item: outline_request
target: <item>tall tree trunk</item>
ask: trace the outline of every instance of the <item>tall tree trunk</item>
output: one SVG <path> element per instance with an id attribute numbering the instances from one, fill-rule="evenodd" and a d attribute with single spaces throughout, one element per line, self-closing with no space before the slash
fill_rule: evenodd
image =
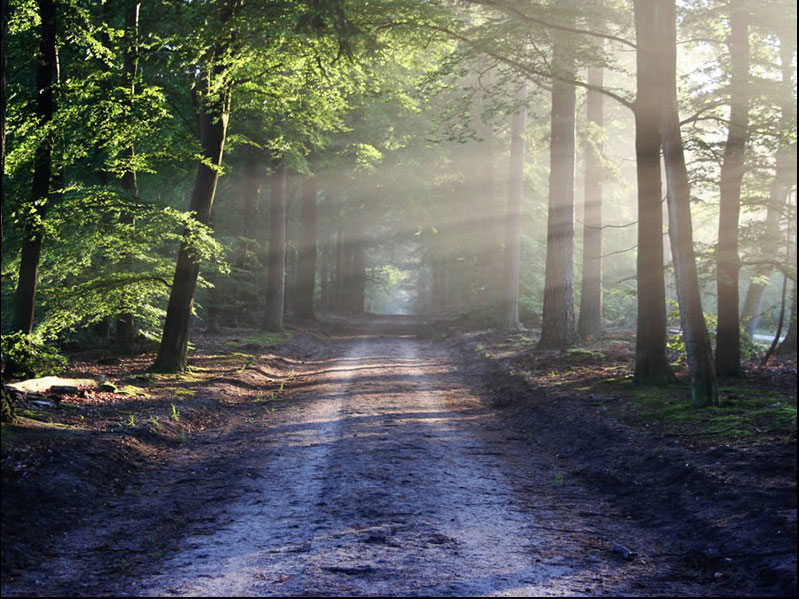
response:
<path id="1" fill-rule="evenodd" d="M 574 61 L 564 33 L 558 30 L 554 33 L 553 70 L 555 77 L 552 88 L 549 194 L 547 228 L 547 250 L 541 338 L 537 346 L 542 349 L 563 349 L 573 344 L 577 338 L 574 308 L 573 278 L 575 129 L 575 85 L 568 81 L 574 77 Z M 565 25 L 573 25 L 573 21 Z"/>
<path id="2" fill-rule="evenodd" d="M 138 32 L 139 14 L 141 3 L 137 0 L 128 0 L 126 8 L 125 27 L 126 47 L 124 59 L 124 67 L 129 93 L 129 104 L 132 109 L 136 93 L 136 79 L 138 67 Z M 136 333 L 134 314 L 130 312 L 124 312 L 117 318 L 116 329 L 116 349 L 118 353 L 127 354 L 133 353 Z M 122 187 L 129 197 L 134 198 L 138 196 L 137 176 L 132 164 L 122 176 Z M 132 162 L 135 157 L 135 149 L 132 145 L 129 150 L 129 156 Z M 130 216 L 123 215 L 123 222 L 132 224 L 133 220 Z"/>
<path id="3" fill-rule="evenodd" d="M 3 179 L 0 184 L 3 185 L 5 174 L 6 140 L 6 86 L 8 19 L 8 0 L 2 0 L 2 13 L 0 17 L 2 24 L 2 46 L 0 60 L 0 135 L 2 139 L 2 146 L 0 150 L 0 175 Z M 3 372 L 0 370 L 0 422 L 10 422 L 14 420 L 15 412 L 13 401 L 2 379 Z M 0 189 L 0 244 L 2 246 L 4 222 L 3 217 L 4 211 L 5 193 L 4 189 Z"/>
<path id="4" fill-rule="evenodd" d="M 360 314 L 364 313 L 365 301 L 366 273 L 365 270 L 365 244 L 364 240 L 360 238 L 352 244 L 352 292 L 350 306 L 350 311 L 355 314 Z"/>
<path id="5" fill-rule="evenodd" d="M 666 349 L 667 339 L 664 270 L 662 188 L 660 161 L 660 142 L 657 113 L 657 93 L 658 77 L 654 44 L 656 28 L 654 5 L 650 0 L 636 0 L 634 5 L 637 52 L 636 98 L 634 106 L 638 215 L 637 285 L 637 318 L 635 367 L 634 380 L 637 385 L 666 385 L 676 380 L 667 360 Z"/>
<path id="6" fill-rule="evenodd" d="M 333 308 L 335 312 L 343 312 L 345 308 L 346 265 L 346 246 L 343 229 L 339 223 L 335 233 L 335 266 L 333 276 Z"/>
<path id="7" fill-rule="evenodd" d="M 656 0 L 656 10 L 659 24 L 658 33 L 660 67 L 657 71 L 661 81 L 659 97 L 659 124 L 667 182 L 667 198 L 669 213 L 669 233 L 674 260 L 675 275 L 683 336 L 688 358 L 691 381 L 693 404 L 700 407 L 719 404 L 718 386 L 711 345 L 702 308 L 696 263 L 693 246 L 689 183 L 683 151 L 678 112 L 676 81 L 676 12 L 674 0 Z"/>
<path id="8" fill-rule="evenodd" d="M 243 171 L 244 178 L 240 210 L 240 216 L 242 220 L 242 237 L 236 262 L 238 267 L 242 269 L 252 269 L 255 260 L 253 246 L 256 237 L 262 178 L 260 173 L 263 163 L 260 156 L 251 153 L 245 160 Z"/>
<path id="9" fill-rule="evenodd" d="M 266 306 L 263 329 L 267 331 L 279 332 L 283 331 L 286 269 L 286 191 L 287 167 L 282 163 L 277 166 L 271 178 L 270 209 L 270 228 Z"/>
<path id="10" fill-rule="evenodd" d="M 779 37 L 782 76 L 779 93 L 780 117 L 779 130 L 783 132 L 778 142 L 774 178 L 771 185 L 766 218 L 766 229 L 762 241 L 762 254 L 765 260 L 772 260 L 778 250 L 780 236 L 779 221 L 791 188 L 796 182 L 796 147 L 791 134 L 796 129 L 796 105 L 793 92 L 793 59 L 796 49 L 796 29 L 787 27 L 780 30 Z M 741 320 L 745 331 L 751 338 L 755 333 L 761 311 L 763 294 L 768 284 L 773 268 L 765 265 L 756 268 L 749 285 L 742 313 Z"/>
<path id="11" fill-rule="evenodd" d="M 744 173 L 744 154 L 748 133 L 749 71 L 749 49 L 747 15 L 744 8 L 731 5 L 729 46 L 732 65 L 730 87 L 730 121 L 721 170 L 717 265 L 717 286 L 718 308 L 715 366 L 718 376 L 741 377 L 740 356 L 739 283 L 738 231 L 740 208 L 741 184 Z"/>
<path id="12" fill-rule="evenodd" d="M 8 26 L 8 0 L 2 0 L 2 14 L 0 15 L 2 30 L 2 47 L 0 52 L 0 134 L 2 145 L 0 148 L 0 174 L 4 181 L 5 171 L 6 145 L 6 116 L 7 94 L 7 48 Z M 2 243 L 3 235 L 5 191 L 0 190 L 0 243 Z"/>
<path id="13" fill-rule="evenodd" d="M 15 296 L 15 308 L 13 322 L 13 330 L 31 333 L 34 325 L 34 309 L 43 234 L 43 220 L 47 212 L 50 193 L 50 186 L 52 155 L 54 140 L 52 133 L 48 132 L 42 138 L 35 152 L 31 203 L 32 208 L 25 222 L 25 236 L 23 240 L 18 283 Z M 52 121 L 55 107 L 53 85 L 55 81 L 57 68 L 56 31 L 56 13 L 53 0 L 36 0 L 41 24 L 40 42 L 36 72 L 36 115 L 39 126 L 45 129 L 49 128 Z"/>
<path id="14" fill-rule="evenodd" d="M 525 142 L 524 135 L 526 124 L 528 92 L 528 84 L 525 80 L 518 93 L 518 108 L 511 121 L 510 171 L 509 178 L 505 236 L 505 246 L 503 270 L 502 323 L 506 329 L 516 329 L 520 327 L 518 301 L 520 277 L 520 265 L 522 218 L 524 185 Z"/>
<path id="15" fill-rule="evenodd" d="M 478 267 L 483 291 L 481 305 L 490 316 L 491 321 L 496 323 L 498 319 L 500 280 L 502 269 L 501 237 L 502 233 L 500 225 L 501 221 L 498 217 L 500 212 L 495 199 L 495 178 L 494 155 L 495 137 L 493 129 L 489 124 L 483 124 L 484 138 L 481 156 L 481 183 L 478 187 L 480 196 L 481 208 L 480 213 L 482 222 L 477 233 L 480 240 L 480 254 L 478 258 Z"/>
<path id="16" fill-rule="evenodd" d="M 298 261 L 298 270 L 297 291 L 295 303 L 295 313 L 299 318 L 315 319 L 314 308 L 314 298 L 317 252 L 317 186 L 315 177 L 308 177 L 303 180 L 300 201 L 300 243 Z"/>
<path id="17" fill-rule="evenodd" d="M 332 231 L 328 228 L 323 245 L 320 275 L 320 307 L 323 312 L 329 312 L 332 308 L 332 291 L 333 287 L 332 274 L 334 272 L 333 255 L 333 236 Z"/>
<path id="18" fill-rule="evenodd" d="M 183 241 L 180 248 L 159 352 L 152 370 L 164 372 L 180 372 L 187 368 L 187 348 L 194 296 L 199 270 L 199 260 L 190 249 L 187 241 Z M 196 218 L 201 224 L 209 224 L 222 160 L 229 116 L 230 89 L 221 98 L 200 104 L 198 118 L 204 160 L 199 164 L 190 207 Z"/>
<path id="19" fill-rule="evenodd" d="M 586 141 L 584 153 L 585 159 L 585 184 L 581 294 L 578 333 L 579 337 L 583 339 L 600 337 L 602 330 L 602 179 L 602 141 L 600 134 L 604 126 L 603 115 L 603 97 L 600 92 L 589 89 L 586 100 L 589 135 Z M 593 67 L 588 70 L 587 83 L 600 88 L 603 84 L 604 72 L 603 67 Z"/>

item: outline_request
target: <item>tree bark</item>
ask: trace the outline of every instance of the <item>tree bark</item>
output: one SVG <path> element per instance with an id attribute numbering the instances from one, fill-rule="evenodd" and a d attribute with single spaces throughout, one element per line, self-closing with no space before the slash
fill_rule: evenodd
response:
<path id="1" fill-rule="evenodd" d="M 0 134 L 2 145 L 0 148 L 0 176 L 5 176 L 6 142 L 6 116 L 7 94 L 7 49 L 8 27 L 8 0 L 2 0 L 2 14 L 0 15 L 2 30 L 2 46 L 0 60 Z M 4 226 L 3 216 L 4 212 L 5 193 L 0 193 L 0 244 L 2 243 Z"/>
<path id="2" fill-rule="evenodd" d="M 667 337 L 664 268 L 662 189 L 660 161 L 660 142 L 657 113 L 657 89 L 658 81 L 654 42 L 656 27 L 654 5 L 650 0 L 636 0 L 634 7 L 637 48 L 636 99 L 634 105 L 638 217 L 637 242 L 637 314 L 636 347 L 634 380 L 636 385 L 666 385 L 676 380 L 667 359 L 666 352 Z"/>
<path id="3" fill-rule="evenodd" d="M 740 208 L 741 184 L 744 173 L 744 159 L 745 147 L 748 136 L 748 105 L 749 49 L 747 16 L 742 8 L 731 5 L 729 47 L 732 65 L 730 87 L 730 119 L 720 178 L 720 204 L 717 261 L 717 295 L 718 299 L 715 368 L 720 377 L 741 377 L 740 356 L 739 279 L 738 231 Z"/>
<path id="4" fill-rule="evenodd" d="M 34 325 L 34 312 L 40 256 L 43 237 L 43 222 L 48 208 L 54 139 L 51 132 L 47 132 L 43 137 L 35 152 L 31 203 L 32 208 L 25 222 L 25 236 L 22 243 L 21 259 L 18 283 L 16 290 L 13 330 L 31 333 Z M 52 121 L 55 107 L 53 85 L 56 78 L 57 63 L 56 34 L 56 12 L 53 0 L 36 0 L 41 23 L 39 52 L 37 58 L 36 81 L 36 117 L 40 127 L 45 129 L 49 128 Z"/>
<path id="5" fill-rule="evenodd" d="M 187 368 L 187 348 L 194 296 L 199 270 L 199 259 L 191 252 L 187 241 L 183 241 L 180 247 L 159 353 L 151 369 L 162 372 L 180 372 Z M 209 225 L 222 159 L 229 115 L 230 89 L 219 99 L 200 105 L 198 119 L 204 160 L 210 163 L 201 162 L 198 167 L 190 208 L 198 222 Z"/>
<path id="6" fill-rule="evenodd" d="M 270 227 L 266 305 L 264 320 L 262 328 L 267 331 L 279 332 L 284 330 L 284 310 L 286 267 L 286 191 L 287 169 L 285 165 L 281 163 L 277 167 L 271 178 L 270 209 Z"/>
<path id="7" fill-rule="evenodd" d="M 352 294 L 351 298 L 350 311 L 355 314 L 361 314 L 364 312 L 365 302 L 366 278 L 365 263 L 365 243 L 361 238 L 353 244 L 352 281 Z"/>
<path id="8" fill-rule="evenodd" d="M 332 273 L 334 272 L 333 247 L 333 233 L 328 229 L 323 246 L 320 274 L 320 306 L 322 311 L 326 312 L 330 312 L 333 306 L 332 301 L 333 280 Z"/>
<path id="9" fill-rule="evenodd" d="M 667 182 L 667 199 L 669 214 L 669 234 L 672 249 L 681 322 L 690 371 L 693 404 L 698 407 L 719 405 L 718 387 L 711 345 L 702 308 L 696 263 L 693 246 L 689 183 L 683 151 L 678 112 L 676 81 L 676 13 L 674 0 L 655 0 L 658 23 L 659 59 L 660 67 L 657 72 L 660 78 L 659 95 L 659 125 Z"/>
<path id="10" fill-rule="evenodd" d="M 578 334 L 581 339 L 596 338 L 602 335 L 602 182 L 602 140 L 588 138 L 585 145 L 585 184 L 583 240 L 581 294 L 578 328 Z M 587 93 L 587 117 L 589 125 L 589 134 L 601 131 L 604 125 L 603 118 L 603 95 L 597 91 L 589 89 Z M 588 70 L 587 84 L 599 87 L 603 86 L 603 67 L 593 67 Z"/>
<path id="11" fill-rule="evenodd" d="M 770 190 L 766 219 L 766 230 L 762 242 L 763 256 L 769 260 L 778 252 L 780 235 L 779 221 L 791 188 L 796 180 L 796 147 L 789 132 L 796 129 L 796 104 L 793 98 L 793 59 L 796 49 L 796 29 L 786 28 L 779 31 L 781 66 L 782 75 L 779 94 L 780 116 L 779 130 L 783 133 L 778 142 L 774 177 Z M 745 331 L 751 338 L 755 333 L 761 311 L 763 294 L 767 286 L 773 269 L 768 265 L 756 269 L 749 285 L 741 317 L 741 321 Z"/>
<path id="12" fill-rule="evenodd" d="M 509 178 L 505 236 L 505 246 L 503 270 L 502 325 L 507 329 L 516 329 L 520 327 L 518 300 L 519 292 L 522 219 L 524 184 L 525 142 L 524 135 L 526 124 L 528 92 L 528 84 L 525 80 L 518 93 L 518 108 L 511 121 L 510 173 Z"/>
<path id="13" fill-rule="evenodd" d="M 315 320 L 314 297 L 317 255 L 317 186 L 315 177 L 308 177 L 303 180 L 300 202 L 300 243 L 298 261 L 298 269 L 297 292 L 295 302 L 295 313 L 297 317 Z"/>
<path id="14" fill-rule="evenodd" d="M 335 230 L 334 253 L 333 292 L 332 296 L 333 304 L 333 310 L 336 312 L 343 312 L 345 307 L 345 296 L 344 296 L 346 280 L 346 251 L 344 235 L 341 224 Z"/>
<path id="15" fill-rule="evenodd" d="M 574 306 L 573 273 L 574 212 L 575 100 L 575 85 L 567 81 L 573 78 L 574 62 L 563 33 L 557 30 L 554 34 L 553 69 L 555 76 L 552 89 L 549 193 L 547 228 L 547 250 L 541 338 L 537 346 L 542 349 L 565 349 L 577 340 Z"/>
<path id="16" fill-rule="evenodd" d="M 251 154 L 246 157 L 243 169 L 244 178 L 240 211 L 240 215 L 242 222 L 242 239 L 240 243 L 236 263 L 241 270 L 252 269 L 255 259 L 253 244 L 257 234 L 257 226 L 261 188 L 261 177 L 260 172 L 263 162 L 260 157 L 255 154 Z"/>

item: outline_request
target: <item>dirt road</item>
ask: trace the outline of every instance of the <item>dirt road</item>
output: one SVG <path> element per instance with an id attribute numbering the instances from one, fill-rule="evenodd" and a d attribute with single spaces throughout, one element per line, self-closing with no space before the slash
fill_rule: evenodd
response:
<path id="1" fill-rule="evenodd" d="M 259 394 L 245 413 L 176 452 L 167 468 L 152 471 L 112 504 L 62 540 L 53 559 L 12 587 L 4 587 L 4 594 L 171 595 L 231 596 L 308 595 L 496 595 L 519 596 L 566 595 L 707 595 L 719 591 L 681 577 L 682 540 L 666 530 L 643 525 L 579 482 L 561 463 L 558 455 L 487 409 L 464 382 L 460 364 L 443 343 L 407 335 L 366 334 L 327 339 L 325 353 L 301 365 L 292 379 L 293 397 L 281 402 Z M 616 545 L 628 546 L 638 555 L 626 561 Z M 175 522 L 181 522 L 179 538 L 168 538 Z"/>

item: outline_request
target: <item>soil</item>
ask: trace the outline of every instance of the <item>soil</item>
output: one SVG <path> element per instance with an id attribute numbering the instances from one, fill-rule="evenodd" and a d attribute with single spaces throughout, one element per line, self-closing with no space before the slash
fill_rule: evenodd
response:
<path id="1" fill-rule="evenodd" d="M 506 336 L 462 330 L 457 324 L 405 317 L 297 323 L 288 340 L 276 342 L 244 328 L 196 338 L 188 376 L 154 376 L 145 371 L 154 356 L 147 354 L 117 361 L 89 353 L 73 363 L 73 375 L 104 375 L 119 387 L 116 392 L 92 392 L 24 405 L 18 424 L 2 427 L 2 596 L 243 595 L 773 596 L 796 595 L 796 424 L 761 430 L 757 437 L 703 434 L 699 425 L 646 418 L 625 386 L 606 383 L 630 375 L 632 345 L 620 341 L 611 351 L 588 353 L 575 365 L 568 354 L 537 352 Z M 782 362 L 767 369 L 750 369 L 746 384 L 796 398 L 796 362 Z"/>

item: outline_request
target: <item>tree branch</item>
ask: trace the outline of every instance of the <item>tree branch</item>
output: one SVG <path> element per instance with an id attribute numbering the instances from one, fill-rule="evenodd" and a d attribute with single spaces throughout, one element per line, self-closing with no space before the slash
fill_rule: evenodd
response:
<path id="1" fill-rule="evenodd" d="M 548 22 L 531 16 L 514 7 L 492 0 L 461 0 L 467 3 L 493 7 L 510 13 L 518 17 L 527 22 L 537 24 L 547 28 L 583 35 L 595 37 L 602 39 L 614 41 L 634 49 L 638 48 L 635 44 L 626 39 L 616 36 L 593 31 L 564 26 Z"/>

